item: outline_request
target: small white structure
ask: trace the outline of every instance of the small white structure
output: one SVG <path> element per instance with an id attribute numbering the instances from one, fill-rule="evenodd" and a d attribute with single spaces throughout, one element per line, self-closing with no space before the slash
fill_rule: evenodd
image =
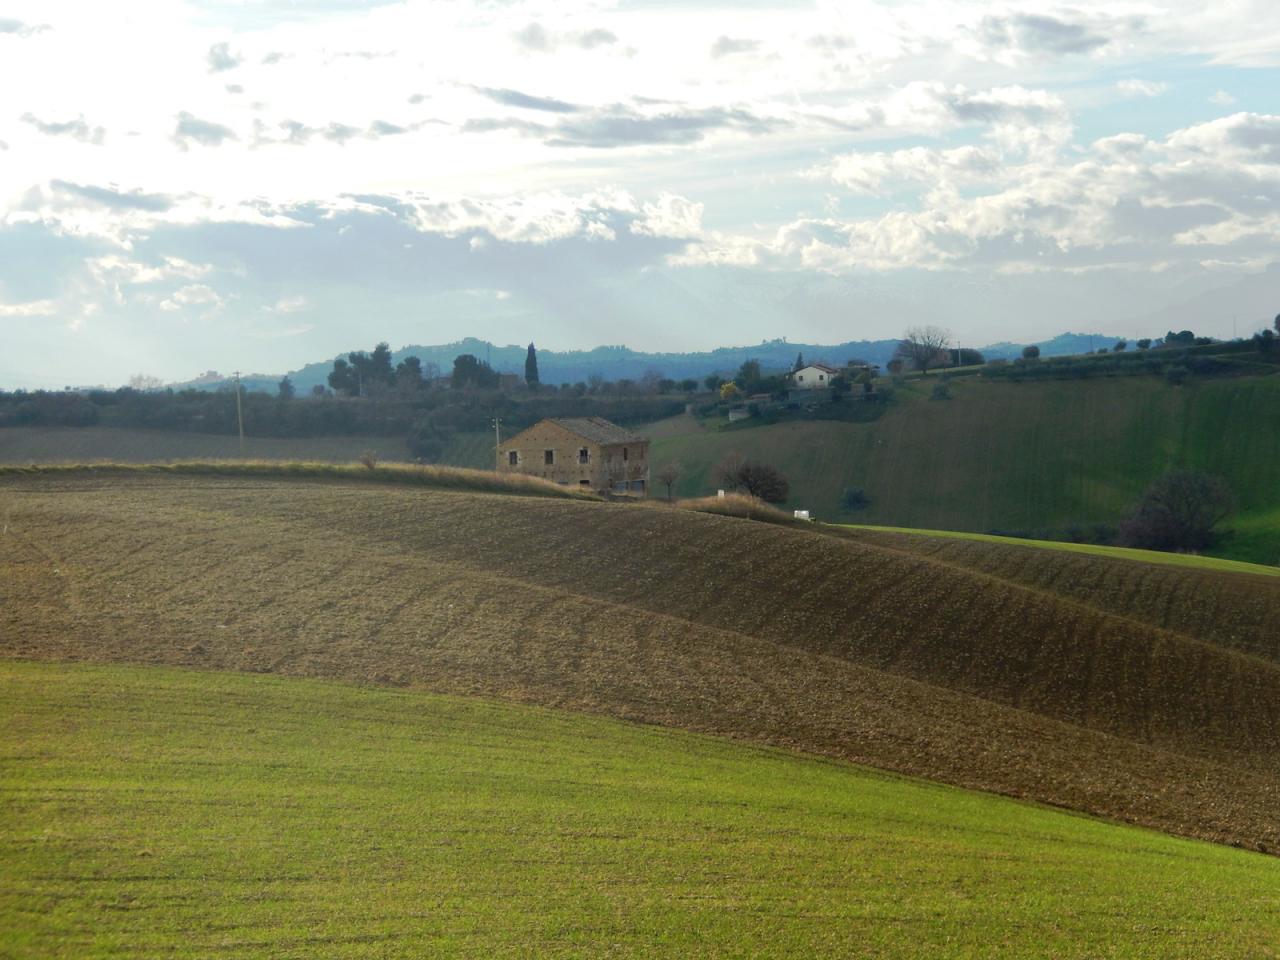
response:
<path id="1" fill-rule="evenodd" d="M 790 374 L 793 385 L 798 389 L 818 389 L 830 387 L 832 380 L 840 375 L 842 371 L 822 363 L 812 363 Z"/>
<path id="2" fill-rule="evenodd" d="M 811 519 L 809 510 L 798 510 L 794 510 L 794 518 L 798 520 L 810 521 Z"/>

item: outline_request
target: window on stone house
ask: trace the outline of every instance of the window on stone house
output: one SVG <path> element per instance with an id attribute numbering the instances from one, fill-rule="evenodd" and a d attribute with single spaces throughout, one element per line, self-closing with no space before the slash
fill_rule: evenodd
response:
<path id="1" fill-rule="evenodd" d="M 544 451 L 544 465 L 554 465 L 554 450 L 550 449 Z"/>
<path id="2" fill-rule="evenodd" d="M 581 447 L 578 453 L 578 462 L 581 464 L 585 464 L 589 463 L 589 449 L 586 447 Z"/>
<path id="3" fill-rule="evenodd" d="M 519 456 L 518 451 L 513 450 L 508 452 L 508 464 L 514 466 L 519 465 Z"/>
<path id="4" fill-rule="evenodd" d="M 627 447 L 623 447 L 622 454 L 622 459 L 626 462 L 629 458 L 629 452 Z"/>

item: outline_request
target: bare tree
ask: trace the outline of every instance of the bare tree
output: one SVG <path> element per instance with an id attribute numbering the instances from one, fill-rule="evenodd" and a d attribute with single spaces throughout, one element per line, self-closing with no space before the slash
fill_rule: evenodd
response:
<path id="1" fill-rule="evenodd" d="M 164 381 L 158 377 L 142 373 L 132 375 L 129 379 L 128 386 L 133 389 L 141 391 L 153 391 L 161 389 L 164 385 Z"/>
<path id="2" fill-rule="evenodd" d="M 667 499 L 672 500 L 672 488 L 674 484 L 680 477 L 682 470 L 681 464 L 677 461 L 672 461 L 659 469 L 654 476 L 655 481 L 666 486 L 667 490 Z"/>
<path id="3" fill-rule="evenodd" d="M 738 489 L 741 484 L 739 474 L 746 461 L 742 455 L 736 452 L 729 452 L 714 469 L 713 475 L 718 485 L 725 490 L 734 491 Z"/>
<path id="4" fill-rule="evenodd" d="M 896 354 L 909 362 L 926 375 L 929 367 L 946 362 L 947 356 L 945 350 L 951 339 L 950 331 L 936 326 L 914 326 L 907 329 L 904 338 L 899 344 Z"/>

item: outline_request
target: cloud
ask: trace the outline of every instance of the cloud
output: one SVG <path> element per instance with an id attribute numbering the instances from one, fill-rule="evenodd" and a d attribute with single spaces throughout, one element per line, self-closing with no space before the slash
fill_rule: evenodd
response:
<path id="1" fill-rule="evenodd" d="M 631 223 L 630 231 L 636 235 L 682 239 L 693 239 L 702 233 L 703 204 L 671 193 L 662 193 L 656 203 L 652 202 L 642 204 L 640 217 Z"/>
<path id="2" fill-rule="evenodd" d="M 316 137 L 341 145 L 359 136 L 374 140 L 402 135 L 420 129 L 427 124 L 437 121 L 421 121 L 406 125 L 400 125 L 381 120 L 375 120 L 364 130 L 347 124 L 332 122 L 323 127 L 311 126 L 292 119 L 287 119 L 277 123 L 276 128 L 283 132 L 283 136 L 273 136 L 267 126 L 260 121 L 255 121 L 252 146 L 256 147 L 276 145 L 303 146 Z"/>
<path id="3" fill-rule="evenodd" d="M 617 42 L 618 38 L 612 31 L 601 28 L 594 28 L 581 33 L 576 36 L 575 41 L 582 49 L 592 50 L 598 47 L 610 45 Z"/>
<path id="4" fill-rule="evenodd" d="M 915 205 L 859 219 L 801 218 L 779 228 L 770 240 L 713 235 L 697 240 L 676 262 L 708 264 L 747 260 L 773 268 L 828 271 L 963 268 L 1062 270 L 1124 267 L 1264 255 L 1280 243 L 1280 217 L 1271 198 L 1280 190 L 1280 116 L 1243 113 L 1179 130 L 1156 142 L 1133 133 L 1100 139 L 1082 153 L 1063 147 L 1055 152 L 1019 153 L 1009 144 L 941 150 L 921 148 L 848 154 L 817 171 L 857 193 L 879 193 L 906 185 L 920 192 Z"/>
<path id="5" fill-rule="evenodd" d="M 566 42 L 583 50 L 591 51 L 601 47 L 611 46 L 619 41 L 617 35 L 610 30 L 600 27 L 560 34 L 554 34 L 534 20 L 512 35 L 514 42 L 525 51 L 533 53 L 550 53 Z"/>
<path id="6" fill-rule="evenodd" d="M 1236 102 L 1236 98 L 1229 93 L 1223 90 L 1218 90 L 1208 98 L 1209 102 L 1217 105 L 1226 106 L 1232 105 Z"/>
<path id="7" fill-rule="evenodd" d="M 226 84 L 224 88 L 228 94 L 241 94 L 245 91 L 243 85 L 239 84 Z"/>
<path id="8" fill-rule="evenodd" d="M 221 296 L 210 287 L 204 284 L 188 284 L 178 289 L 168 298 L 161 301 L 159 306 L 162 311 L 169 312 L 177 312 L 189 307 L 209 307 L 208 313 L 216 312 L 224 306 L 224 302 Z"/>
<path id="9" fill-rule="evenodd" d="M 590 112 L 575 114 L 552 124 L 545 124 L 513 118 L 470 120 L 463 125 L 464 132 L 484 132 L 506 130 L 541 139 L 549 146 L 607 149 L 654 145 L 685 145 L 703 140 L 708 134 L 723 130 L 760 135 L 782 125 L 780 121 L 763 118 L 742 108 L 723 108 L 683 109 L 646 114 L 621 104 Z"/>
<path id="10" fill-rule="evenodd" d="M 17 19 L 0 17 L 0 34 L 16 35 L 20 37 L 28 37 L 51 29 L 48 24 L 28 24 Z"/>
<path id="11" fill-rule="evenodd" d="M 843 155 L 814 171 L 810 175 L 825 176 L 856 194 L 881 195 L 903 185 L 920 184 L 935 186 L 945 184 L 971 184 L 991 179 L 1000 171 L 1003 159 L 996 149 L 966 146 L 947 150 L 919 147 L 889 152 L 860 152 Z"/>
<path id="12" fill-rule="evenodd" d="M 223 125 L 198 118 L 186 111 L 177 114 L 177 122 L 171 140 L 185 151 L 191 143 L 209 147 L 216 147 L 228 140 L 238 139 L 234 131 Z"/>
<path id="13" fill-rule="evenodd" d="M 581 106 L 557 99 L 530 95 L 515 90 L 475 87 L 476 91 L 487 98 L 504 105 L 525 109 L 557 113 L 576 113 L 582 110 Z"/>
<path id="14" fill-rule="evenodd" d="M 283 297 L 277 300 L 275 304 L 266 308 L 270 312 L 278 314 L 289 314 L 307 310 L 310 306 L 308 299 L 304 296 L 299 295 L 297 296 Z"/>
<path id="15" fill-rule="evenodd" d="M 94 145 L 102 145 L 105 135 L 105 130 L 102 126 L 90 127 L 82 115 L 73 120 L 60 122 L 45 122 L 28 112 L 22 115 L 21 120 L 47 136 L 64 136 Z"/>
<path id="16" fill-rule="evenodd" d="M 233 69 L 243 62 L 243 57 L 232 53 L 228 42 L 221 42 L 212 45 L 207 52 L 206 59 L 209 72 L 221 72 Z"/>
<path id="17" fill-rule="evenodd" d="M 1008 16 L 985 16 L 980 23 L 979 32 L 983 41 L 990 46 L 1008 48 L 1030 53 L 1046 53 L 1060 55 L 1089 53 L 1107 45 L 1112 39 L 1101 31 L 1096 31 L 1081 23 L 1071 22 L 1040 14 L 1015 14 Z"/>
<path id="18" fill-rule="evenodd" d="M 270 51 L 261 58 L 260 63 L 268 66 L 277 64 L 286 59 L 288 55 L 280 51 Z"/>
<path id="19" fill-rule="evenodd" d="M 116 254 L 91 258 L 87 263 L 91 275 L 101 282 L 111 284 L 146 285 L 178 279 L 192 280 L 207 276 L 213 269 L 212 265 L 193 263 L 179 257 L 161 256 L 158 263 L 144 263 Z"/>
<path id="20" fill-rule="evenodd" d="M 53 316 L 57 311 L 57 305 L 55 301 L 50 299 L 41 300 L 22 303 L 10 304 L 0 303 L 0 318 L 24 317 L 42 317 Z"/>
<path id="21" fill-rule="evenodd" d="M 1163 93 L 1168 89 L 1168 84 L 1161 82 L 1152 82 L 1134 78 L 1120 80 L 1116 85 L 1118 92 L 1126 98 L 1149 98 L 1157 96 Z"/>
<path id="22" fill-rule="evenodd" d="M 538 22 L 531 22 L 512 36 L 517 45 L 528 51 L 535 52 L 548 52 L 553 49 L 555 45 L 549 33 Z"/>
<path id="23" fill-rule="evenodd" d="M 98 206 L 114 210 L 132 210 L 152 212 L 163 212 L 171 209 L 174 204 L 173 198 L 162 194 L 147 194 L 138 190 L 123 192 L 113 188 L 77 184 L 61 180 L 52 180 L 50 184 L 51 189 L 56 193 L 89 201 Z"/>
<path id="24" fill-rule="evenodd" d="M 747 39 L 732 38 L 722 34 L 712 45 L 710 51 L 712 57 L 717 58 L 755 51 L 759 46 L 759 41 Z"/>

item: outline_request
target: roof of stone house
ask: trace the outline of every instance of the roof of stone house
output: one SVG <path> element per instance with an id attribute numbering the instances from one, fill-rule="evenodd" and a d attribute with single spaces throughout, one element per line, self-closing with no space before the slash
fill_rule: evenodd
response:
<path id="1" fill-rule="evenodd" d="M 814 362 L 812 363 L 806 363 L 801 369 L 815 368 L 826 372 L 834 374 L 842 372 L 839 368 L 832 367 L 824 363 L 818 362 Z"/>
<path id="2" fill-rule="evenodd" d="M 552 418 L 552 422 L 583 438 L 599 444 L 610 444 L 646 442 L 647 438 L 635 434 L 611 422 L 599 417 L 588 417 L 586 418 Z"/>

